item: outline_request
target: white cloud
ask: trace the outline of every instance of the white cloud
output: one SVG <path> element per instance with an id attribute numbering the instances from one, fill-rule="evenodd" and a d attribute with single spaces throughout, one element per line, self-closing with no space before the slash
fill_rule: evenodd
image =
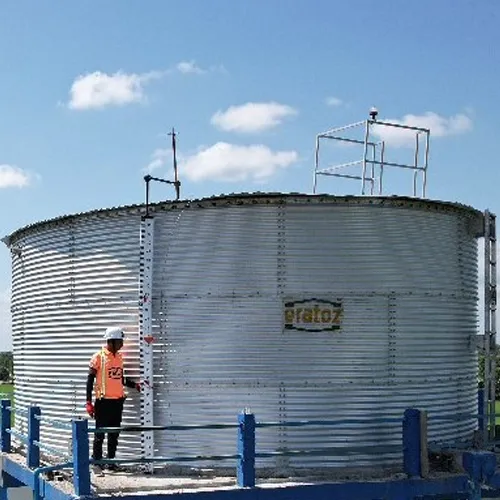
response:
<path id="1" fill-rule="evenodd" d="M 27 187 L 31 182 L 31 176 L 25 171 L 15 166 L 6 164 L 0 164 L 0 189 L 3 188 L 17 187 L 20 188 Z"/>
<path id="2" fill-rule="evenodd" d="M 203 69 L 194 62 L 196 61 L 182 61 L 178 63 L 176 67 L 179 72 L 185 74 L 203 74 L 207 72 L 207 71 Z"/>
<path id="3" fill-rule="evenodd" d="M 69 92 L 70 96 L 68 107 L 75 110 L 99 109 L 110 106 L 121 106 L 129 104 L 142 102 L 146 101 L 145 87 L 151 80 L 158 79 L 177 71 L 183 74 L 202 74 L 212 71 L 223 71 L 223 66 L 216 67 L 214 66 L 207 70 L 203 69 L 193 61 L 182 61 L 167 70 L 149 72 L 140 74 L 136 73 L 127 73 L 120 71 L 110 74 L 100 71 L 96 71 L 78 76 L 73 82 Z"/>
<path id="4" fill-rule="evenodd" d="M 239 106 L 231 106 L 225 111 L 218 110 L 211 118 L 211 123 L 221 129 L 226 131 L 245 132 L 258 132 L 272 128 L 282 123 L 283 119 L 297 114 L 296 110 L 290 106 L 281 104 L 275 102 L 261 103 L 249 102 Z"/>
<path id="5" fill-rule="evenodd" d="M 434 138 L 461 134 L 470 131 L 473 125 L 470 116 L 463 114 L 457 114 L 448 118 L 440 115 L 434 112 L 428 112 L 422 115 L 414 115 L 410 114 L 406 115 L 401 119 L 388 119 L 383 121 L 430 129 L 431 137 Z M 379 126 L 374 126 L 373 131 L 380 139 L 395 147 L 403 147 L 415 145 L 415 132 L 398 128 Z"/>
<path id="6" fill-rule="evenodd" d="M 211 65 L 210 67 L 204 68 L 200 66 L 193 60 L 189 61 L 182 61 L 178 63 L 175 67 L 177 71 L 183 74 L 193 74 L 200 75 L 204 74 L 217 72 L 222 73 L 228 73 L 226 69 L 223 64 L 215 65 Z"/>
<path id="7" fill-rule="evenodd" d="M 343 103 L 343 102 L 340 98 L 329 96 L 331 97 L 327 97 L 326 102 L 326 103 L 328 106 L 337 107 L 342 105 Z"/>
<path id="8" fill-rule="evenodd" d="M 211 146 L 203 149 L 195 154 L 183 159 L 178 167 L 181 174 L 194 181 L 211 180 L 234 181 L 240 181 L 249 179 L 262 182 L 274 175 L 279 169 L 288 167 L 299 159 L 296 151 L 273 151 L 265 145 L 258 144 L 245 146 L 231 144 L 223 142 L 219 142 Z"/>
<path id="9" fill-rule="evenodd" d="M 70 100 L 68 104 L 69 108 L 76 110 L 98 109 L 110 106 L 122 106 L 127 104 L 141 102 L 145 100 L 144 85 L 153 79 L 162 77 L 166 73 L 157 71 L 141 74 L 117 72 L 113 74 L 109 74 L 95 70 L 95 72 L 78 76 L 74 81 L 70 90 Z"/>
<path id="10" fill-rule="evenodd" d="M 151 160 L 144 170 L 149 173 L 153 172 L 153 171 L 157 170 L 165 165 L 167 157 L 173 154 L 171 149 L 163 149 L 159 148 L 155 150 L 151 156 Z"/>

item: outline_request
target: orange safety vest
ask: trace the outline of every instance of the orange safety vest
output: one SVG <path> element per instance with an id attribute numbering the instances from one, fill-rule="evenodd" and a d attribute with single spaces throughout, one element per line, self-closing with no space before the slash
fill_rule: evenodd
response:
<path id="1" fill-rule="evenodd" d="M 125 394 L 123 384 L 123 358 L 120 352 L 113 354 L 105 347 L 104 347 L 91 358 L 90 365 L 96 372 L 95 391 L 96 399 L 106 398 L 107 399 L 117 399 L 124 398 Z"/>

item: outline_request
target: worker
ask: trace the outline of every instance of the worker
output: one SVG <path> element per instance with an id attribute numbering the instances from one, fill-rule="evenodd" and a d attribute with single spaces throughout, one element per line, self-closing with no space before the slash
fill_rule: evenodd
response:
<path id="1" fill-rule="evenodd" d="M 102 349 L 93 355 L 90 361 L 86 390 L 86 410 L 90 417 L 95 419 L 95 427 L 121 427 L 124 400 L 126 396 L 124 386 L 141 391 L 141 385 L 124 376 L 123 357 L 119 351 L 123 347 L 124 337 L 124 330 L 119 327 L 110 327 L 105 330 L 104 338 L 107 344 Z M 115 459 L 118 442 L 119 432 L 110 432 L 107 436 L 107 459 Z M 94 437 L 92 459 L 101 460 L 103 456 L 103 449 L 104 433 L 95 433 Z M 95 474 L 102 475 L 104 467 L 96 464 L 93 468 Z M 117 464 L 108 464 L 107 470 L 118 470 Z M 92 393 L 95 383 L 95 407 L 92 401 Z"/>

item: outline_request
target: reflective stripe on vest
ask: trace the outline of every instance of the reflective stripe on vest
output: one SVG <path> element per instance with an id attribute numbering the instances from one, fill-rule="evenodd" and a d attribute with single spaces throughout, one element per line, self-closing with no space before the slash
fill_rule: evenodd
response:
<path id="1" fill-rule="evenodd" d="M 101 377 L 100 394 L 100 398 L 104 398 L 106 393 L 106 372 L 105 368 L 106 362 L 106 356 L 104 350 L 105 349 L 102 349 L 100 354 L 101 358 Z"/>

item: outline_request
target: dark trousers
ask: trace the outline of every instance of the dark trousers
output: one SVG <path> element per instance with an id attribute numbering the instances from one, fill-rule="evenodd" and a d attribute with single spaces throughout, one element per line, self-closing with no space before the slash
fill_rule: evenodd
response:
<path id="1" fill-rule="evenodd" d="M 124 399 L 98 399 L 95 403 L 95 416 L 96 428 L 109 427 L 120 427 L 122 418 Z M 96 433 L 94 437 L 92 459 L 99 460 L 103 458 L 103 449 L 104 433 Z M 115 458 L 119 434 L 118 432 L 107 433 L 107 458 L 111 459 Z"/>

